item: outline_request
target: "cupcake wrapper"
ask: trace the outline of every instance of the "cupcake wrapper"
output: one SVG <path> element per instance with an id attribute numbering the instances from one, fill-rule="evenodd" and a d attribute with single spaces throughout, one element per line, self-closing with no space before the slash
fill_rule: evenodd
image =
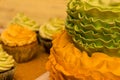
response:
<path id="1" fill-rule="evenodd" d="M 37 53 L 39 46 L 37 41 L 32 43 L 31 44 L 17 47 L 11 47 L 3 44 L 3 48 L 6 52 L 7 51 L 8 54 L 12 55 L 16 62 L 19 63 L 30 61 L 32 59 L 37 55 Z"/>
<path id="2" fill-rule="evenodd" d="M 44 47 L 46 52 L 49 53 L 50 53 L 50 49 L 52 46 L 52 40 L 44 39 L 40 37 L 39 38 L 40 43 L 44 46 L 42 47 Z"/>
<path id="3" fill-rule="evenodd" d="M 36 31 L 38 43 L 40 44 L 41 43 L 40 40 L 39 31 Z"/>
<path id="4" fill-rule="evenodd" d="M 14 68 L 11 68 L 13 69 L 3 72 L 0 73 L 0 80 L 13 80 L 14 75 L 13 77 L 14 73 Z"/>

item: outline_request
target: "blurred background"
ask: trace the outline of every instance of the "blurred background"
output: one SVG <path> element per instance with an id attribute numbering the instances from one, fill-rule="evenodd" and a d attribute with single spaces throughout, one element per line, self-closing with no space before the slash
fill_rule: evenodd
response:
<path id="1" fill-rule="evenodd" d="M 17 13 L 23 12 L 25 15 L 34 20 L 39 24 L 43 24 L 45 22 L 49 19 L 54 17 L 58 17 L 65 18 L 66 16 L 66 5 L 67 1 L 65 0 L 0 0 L 0 26 L 3 25 L 1 26 L 6 26 L 9 21 L 15 16 L 16 16 Z"/>

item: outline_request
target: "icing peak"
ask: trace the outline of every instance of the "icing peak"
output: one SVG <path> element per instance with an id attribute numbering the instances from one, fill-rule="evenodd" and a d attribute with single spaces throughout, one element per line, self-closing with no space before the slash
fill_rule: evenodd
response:
<path id="1" fill-rule="evenodd" d="M 20 13 L 16 15 L 13 19 L 10 24 L 18 24 L 29 29 L 34 31 L 38 31 L 40 26 L 33 20 L 26 16 L 22 13 Z"/>
<path id="2" fill-rule="evenodd" d="M 5 45 L 14 46 L 21 46 L 32 43 L 32 42 L 36 41 L 36 33 L 35 32 L 30 30 L 27 28 L 23 27 L 19 25 L 14 25 L 16 24 L 12 25 L 14 24 L 11 25 L 4 30 L 1 35 L 1 38 Z"/>
<path id="3" fill-rule="evenodd" d="M 64 24 L 64 20 L 63 20 L 60 18 L 53 18 L 51 19 L 46 23 L 41 26 L 39 30 L 40 34 L 42 38 L 51 39 L 52 41 L 52 38 L 53 34 L 57 33 L 65 29 L 63 28 L 65 27 Z"/>

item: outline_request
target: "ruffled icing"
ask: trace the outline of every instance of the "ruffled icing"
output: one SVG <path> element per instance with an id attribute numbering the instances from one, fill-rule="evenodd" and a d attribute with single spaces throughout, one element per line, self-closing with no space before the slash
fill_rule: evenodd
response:
<path id="1" fill-rule="evenodd" d="M 84 51 L 80 51 L 79 49 L 75 47 L 70 37 L 65 31 L 64 32 L 58 35 L 57 36 L 53 41 L 53 45 L 51 49 L 51 54 L 49 58 L 49 60 L 47 64 L 47 68 L 51 73 L 51 77 L 55 77 L 54 78 L 58 77 L 58 78 L 62 77 L 62 79 L 64 78 L 66 80 L 70 78 L 70 80 L 74 77 L 75 79 L 73 80 L 111 80 L 109 79 L 115 80 L 119 80 L 120 78 L 120 58 L 116 57 L 111 57 L 103 53 L 97 52 L 93 53 L 91 56 L 91 57 Z M 53 71 L 53 75 L 52 73 Z M 63 76 L 64 75 L 66 76 Z"/>
<path id="2" fill-rule="evenodd" d="M 20 13 L 16 15 L 10 23 L 11 24 L 18 24 L 29 29 L 34 31 L 38 31 L 40 26 L 33 20 L 29 18 L 29 17 L 24 15 L 23 13 Z"/>
<path id="3" fill-rule="evenodd" d="M 36 33 L 32 31 L 27 28 L 23 27 L 19 25 L 14 25 L 16 24 L 12 25 L 11 25 L 4 30 L 1 35 L 1 38 L 4 44 L 10 46 L 21 46 L 29 44 L 36 41 L 37 40 L 36 37 Z"/>
<path id="4" fill-rule="evenodd" d="M 2 45 L 0 43 L 0 72 L 3 72 L 12 68 L 13 66 L 14 68 L 14 61 L 13 57 L 9 55 L 2 49 Z"/>
<path id="5" fill-rule="evenodd" d="M 70 2 L 68 4 L 67 14 L 68 14 L 66 22 L 66 28 L 68 32 L 72 37 L 74 42 L 79 49 L 87 51 L 89 54 L 90 55 L 94 52 L 102 52 L 107 54 L 111 56 L 120 56 L 120 24 L 120 1 L 118 0 L 83 0 L 70 0 Z"/>
<path id="6" fill-rule="evenodd" d="M 53 33 L 54 34 L 55 34 L 63 30 L 64 30 L 65 26 L 64 25 L 64 20 L 60 18 L 53 18 L 51 19 L 46 23 L 40 26 L 39 32 L 41 37 L 43 38 L 52 40 Z"/>

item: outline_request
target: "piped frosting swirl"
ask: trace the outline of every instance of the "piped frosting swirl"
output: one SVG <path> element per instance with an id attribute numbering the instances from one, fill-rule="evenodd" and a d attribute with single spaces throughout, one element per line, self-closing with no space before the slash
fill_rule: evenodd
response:
<path id="1" fill-rule="evenodd" d="M 64 20 L 60 18 L 51 18 L 48 22 L 40 26 L 39 32 L 41 37 L 43 38 L 52 40 L 52 36 L 57 33 L 63 30 L 64 30 L 65 26 L 64 25 Z"/>
<path id="2" fill-rule="evenodd" d="M 36 33 L 35 32 L 30 30 L 27 28 L 23 27 L 19 25 L 14 25 L 16 24 L 12 25 L 8 25 L 10 26 L 8 27 L 2 32 L 1 37 L 2 42 L 6 45 L 11 46 L 21 46 L 29 44 L 31 44 L 31 43 L 36 41 L 37 40 Z"/>
<path id="3" fill-rule="evenodd" d="M 0 43 L 0 72 L 3 72 L 12 68 L 13 66 L 14 68 L 14 61 L 13 57 L 9 55 L 2 49 L 2 45 Z"/>
<path id="4" fill-rule="evenodd" d="M 34 31 L 38 31 L 40 26 L 33 20 L 29 18 L 29 17 L 24 15 L 23 13 L 20 13 L 16 15 L 10 23 L 10 25 L 13 24 L 18 24 L 29 29 Z"/>

